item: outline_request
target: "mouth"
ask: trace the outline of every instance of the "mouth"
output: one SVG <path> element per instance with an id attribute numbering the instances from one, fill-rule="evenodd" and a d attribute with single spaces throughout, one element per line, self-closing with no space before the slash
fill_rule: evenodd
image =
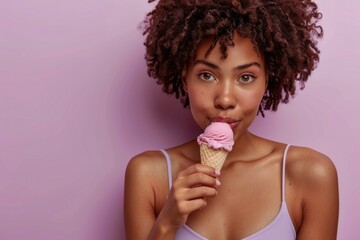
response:
<path id="1" fill-rule="evenodd" d="M 228 123 L 232 129 L 234 129 L 239 125 L 240 121 L 241 120 L 237 120 L 230 118 L 214 117 L 216 118 L 210 118 L 210 121 L 213 122 L 219 122 Z"/>

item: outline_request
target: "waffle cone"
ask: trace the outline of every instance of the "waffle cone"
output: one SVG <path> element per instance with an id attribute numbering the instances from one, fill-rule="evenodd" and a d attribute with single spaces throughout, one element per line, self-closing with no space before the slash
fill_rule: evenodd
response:
<path id="1" fill-rule="evenodd" d="M 218 170 L 220 170 L 222 167 L 228 154 L 228 151 L 223 150 L 219 149 L 214 149 L 210 148 L 205 144 L 200 144 L 200 150 L 201 164 L 205 165 L 210 166 Z"/>

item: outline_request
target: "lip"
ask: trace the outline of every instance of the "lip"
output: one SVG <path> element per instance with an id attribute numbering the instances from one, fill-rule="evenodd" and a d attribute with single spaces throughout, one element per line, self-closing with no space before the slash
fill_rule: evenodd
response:
<path id="1" fill-rule="evenodd" d="M 225 117 L 217 117 L 213 118 L 210 118 L 211 122 L 221 122 L 228 123 L 232 129 L 236 128 L 240 122 L 241 121 L 237 120 L 231 118 Z"/>

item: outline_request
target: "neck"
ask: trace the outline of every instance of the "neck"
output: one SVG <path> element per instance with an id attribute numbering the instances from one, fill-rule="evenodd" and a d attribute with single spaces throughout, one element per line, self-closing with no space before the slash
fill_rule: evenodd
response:
<path id="1" fill-rule="evenodd" d="M 235 139 L 235 144 L 234 142 L 233 150 L 229 153 L 228 158 L 229 161 L 235 160 L 238 161 L 250 161 L 254 159 L 258 159 L 260 157 L 258 156 L 263 156 L 269 153 L 269 151 L 273 151 L 269 148 L 269 146 L 264 139 L 257 136 L 248 131 L 243 134 Z"/>

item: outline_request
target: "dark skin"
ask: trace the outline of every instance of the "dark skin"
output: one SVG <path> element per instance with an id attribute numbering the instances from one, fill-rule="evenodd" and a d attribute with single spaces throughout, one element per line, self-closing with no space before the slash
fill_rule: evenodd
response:
<path id="1" fill-rule="evenodd" d="M 177 230 L 182 224 L 186 224 L 194 230 L 209 239 L 236 239 L 250 236 L 268 225 L 277 216 L 281 202 L 281 167 L 284 150 L 286 145 L 253 135 L 248 130 L 254 119 L 267 83 L 264 59 L 256 53 L 250 40 L 235 36 L 235 46 L 228 49 L 228 58 L 221 60 L 221 54 L 217 46 L 206 58 L 204 53 L 212 41 L 204 41 L 199 47 L 195 61 L 190 61 L 183 73 L 183 86 L 189 96 L 190 106 L 194 119 L 203 129 L 215 119 L 229 122 L 233 129 L 235 143 L 225 162 L 220 174 L 211 167 L 200 165 L 199 146 L 195 140 L 167 150 L 172 160 L 173 185 L 169 191 L 166 160 L 160 151 L 145 152 L 134 157 L 130 162 L 126 171 L 125 190 L 125 219 L 127 239 L 173 239 Z M 286 160 L 285 199 L 298 239 L 316 239 L 323 240 L 336 239 L 338 216 L 338 186 L 336 169 L 328 157 L 309 148 L 291 146 Z"/>

